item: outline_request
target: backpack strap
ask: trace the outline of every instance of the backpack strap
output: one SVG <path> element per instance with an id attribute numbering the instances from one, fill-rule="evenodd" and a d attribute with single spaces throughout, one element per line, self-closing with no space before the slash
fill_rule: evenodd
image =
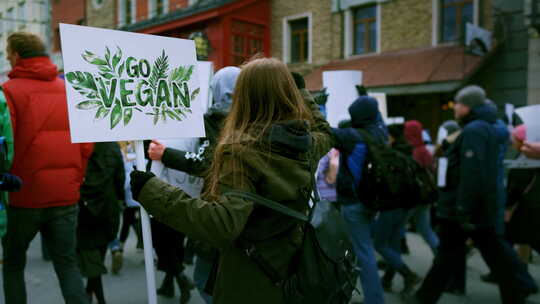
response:
<path id="1" fill-rule="evenodd" d="M 248 200 L 253 202 L 253 203 L 261 205 L 280 213 L 285 215 L 299 220 L 303 222 L 308 222 L 309 218 L 308 216 L 290 208 L 278 203 L 253 193 L 246 192 L 234 190 L 224 192 L 224 196 L 228 196 L 240 198 Z"/>

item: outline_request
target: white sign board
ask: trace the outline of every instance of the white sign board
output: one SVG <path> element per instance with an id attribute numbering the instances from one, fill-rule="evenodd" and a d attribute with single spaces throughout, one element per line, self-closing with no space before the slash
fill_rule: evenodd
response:
<path id="1" fill-rule="evenodd" d="M 94 28 L 74 25 L 60 24 L 60 31 L 63 55 L 70 126 L 72 143 L 89 142 L 135 140 L 158 138 L 204 137 L 203 112 L 200 97 L 200 91 L 194 41 L 188 40 Z"/>
<path id="2" fill-rule="evenodd" d="M 200 104 L 202 108 L 202 112 L 205 113 L 210 107 L 212 103 L 212 92 L 210 84 L 213 76 L 214 72 L 213 62 L 207 61 L 197 61 L 197 70 L 199 79 L 200 93 Z"/>
<path id="3" fill-rule="evenodd" d="M 337 127 L 340 121 L 351 118 L 348 112 L 349 107 L 358 97 L 356 86 L 362 84 L 362 71 L 325 71 L 323 74 L 323 87 L 326 87 L 329 95 L 326 106 L 327 114 L 327 119 L 332 127 Z"/>

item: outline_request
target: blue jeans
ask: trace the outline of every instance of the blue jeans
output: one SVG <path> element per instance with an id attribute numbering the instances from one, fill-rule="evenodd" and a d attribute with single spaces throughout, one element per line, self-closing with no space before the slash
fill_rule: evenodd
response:
<path id="1" fill-rule="evenodd" d="M 397 209 L 395 210 L 381 212 L 374 226 L 374 244 L 377 251 L 388 263 L 393 269 L 400 272 L 405 270 L 406 266 L 401 255 L 401 245 L 402 231 L 405 225 L 407 218 L 407 212 L 403 209 Z"/>
<path id="2" fill-rule="evenodd" d="M 416 230 L 422 237 L 431 249 L 434 255 L 435 255 L 439 246 L 440 241 L 438 235 L 432 230 L 431 223 L 430 206 L 422 205 L 415 208 L 411 210 L 410 217 L 415 217 Z"/>
<path id="3" fill-rule="evenodd" d="M 349 232 L 354 251 L 359 261 L 360 271 L 360 278 L 365 299 L 364 302 L 367 304 L 380 304 L 384 303 L 384 295 L 378 271 L 372 238 L 372 226 L 376 213 L 368 209 L 362 204 L 351 204 L 343 205 L 341 210 Z"/>
<path id="4" fill-rule="evenodd" d="M 7 207 L 8 221 L 7 232 L 3 239 L 3 256 L 4 260 L 3 273 L 5 304 L 26 304 L 27 298 L 24 275 L 24 271 L 26 264 L 26 252 L 30 243 L 39 231 L 50 254 L 63 296 L 66 304 L 89 304 L 83 285 L 82 277 L 77 264 L 76 253 L 76 232 L 78 212 L 78 205 L 46 208 L 36 209 Z"/>
<path id="5" fill-rule="evenodd" d="M 204 291 L 208 280 L 212 270 L 213 261 L 202 258 L 197 255 L 195 263 L 194 275 L 193 276 L 195 285 L 206 304 L 212 304 L 212 297 Z"/>

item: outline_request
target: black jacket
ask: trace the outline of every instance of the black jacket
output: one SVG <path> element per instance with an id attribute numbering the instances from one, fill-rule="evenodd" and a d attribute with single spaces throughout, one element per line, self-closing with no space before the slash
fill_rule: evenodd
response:
<path id="1" fill-rule="evenodd" d="M 507 228 L 507 236 L 511 242 L 521 244 L 536 244 L 540 243 L 540 235 L 538 232 L 540 229 L 540 198 L 540 169 L 510 169 L 508 177 L 508 194 L 507 207 L 515 207 L 513 214 Z"/>
<path id="2" fill-rule="evenodd" d="M 464 126 L 462 132 L 454 143 L 449 148 L 445 155 L 448 157 L 447 186 L 441 189 L 437 209 L 439 217 L 452 219 L 470 217 L 471 222 L 475 225 L 493 227 L 496 219 L 497 199 L 498 158 L 500 147 L 494 124 L 496 120 L 496 111 L 488 105 L 473 108 L 468 116 L 461 122 Z"/>
<path id="3" fill-rule="evenodd" d="M 218 140 L 219 134 L 226 116 L 224 112 L 213 111 L 211 114 L 205 114 L 204 118 L 206 137 L 200 140 L 200 144 L 199 151 L 194 153 L 171 148 L 166 148 L 161 160 L 165 167 L 184 172 L 190 175 L 195 176 L 202 177 L 210 166 L 213 152 Z"/>
<path id="4" fill-rule="evenodd" d="M 94 150 L 88 164 L 84 182 L 81 188 L 81 198 L 79 202 L 80 212 L 77 232 L 79 249 L 93 249 L 105 246 L 116 237 L 119 225 L 120 207 L 120 202 L 125 200 L 124 184 L 125 182 L 125 175 L 123 159 L 119 145 L 113 141 L 106 143 L 95 143 Z"/>

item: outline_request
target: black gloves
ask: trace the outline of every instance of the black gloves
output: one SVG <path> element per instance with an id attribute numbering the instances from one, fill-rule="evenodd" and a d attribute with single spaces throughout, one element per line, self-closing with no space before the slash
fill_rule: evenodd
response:
<path id="1" fill-rule="evenodd" d="M 138 201 L 139 196 L 142 189 L 148 180 L 155 176 L 154 174 L 149 172 L 138 171 L 134 170 L 136 171 L 131 172 L 130 177 L 131 179 L 130 184 L 132 193 L 134 200 Z"/>
<path id="2" fill-rule="evenodd" d="M 16 192 L 20 190 L 22 185 L 22 182 L 20 178 L 14 175 L 7 173 L 5 173 L 0 175 L 0 190 L 3 191 Z"/>
<path id="3" fill-rule="evenodd" d="M 298 89 L 305 89 L 306 85 L 305 86 L 305 81 L 303 77 L 303 76 L 296 72 L 291 72 L 291 74 L 296 84 Z"/>

